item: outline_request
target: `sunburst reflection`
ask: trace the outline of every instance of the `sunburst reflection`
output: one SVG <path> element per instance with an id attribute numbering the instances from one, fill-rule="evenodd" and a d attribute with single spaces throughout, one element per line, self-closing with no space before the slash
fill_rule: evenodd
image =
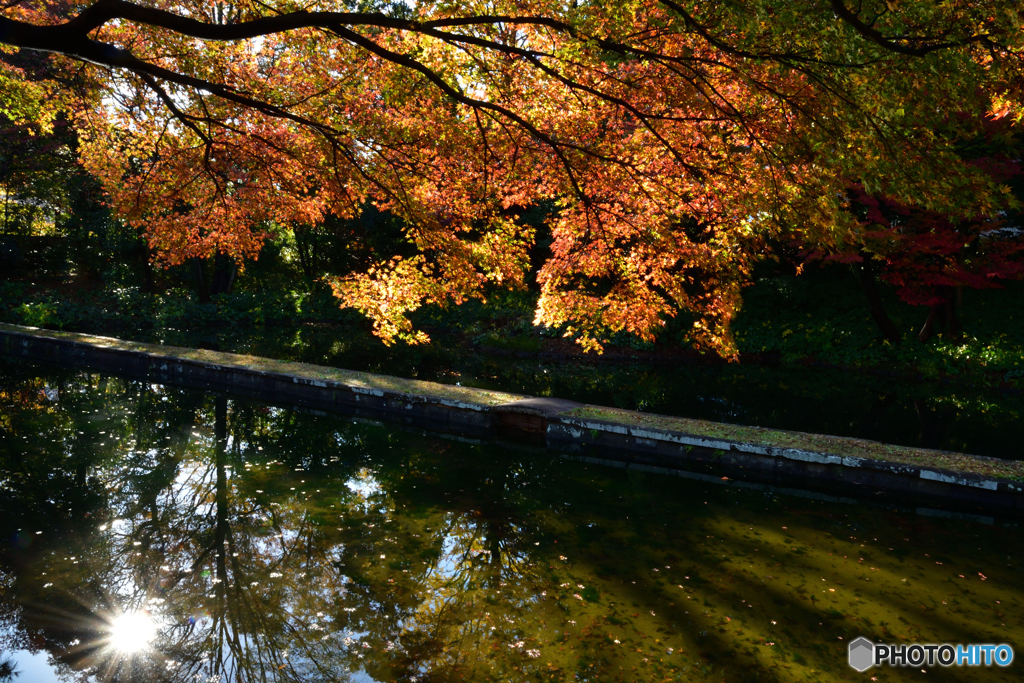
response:
<path id="1" fill-rule="evenodd" d="M 147 650 L 155 639 L 157 634 L 157 625 L 147 612 L 138 611 L 136 612 L 125 612 L 114 618 L 110 623 L 108 641 L 110 648 L 124 654 L 133 654 Z"/>

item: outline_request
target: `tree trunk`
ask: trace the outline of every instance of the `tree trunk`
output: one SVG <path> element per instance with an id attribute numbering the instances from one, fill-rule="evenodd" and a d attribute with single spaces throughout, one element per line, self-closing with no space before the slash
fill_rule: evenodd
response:
<path id="1" fill-rule="evenodd" d="M 929 308 L 929 314 L 923 326 L 918 335 L 919 340 L 923 342 L 931 338 L 937 328 L 943 331 L 947 331 L 952 338 L 960 338 L 960 326 L 956 310 L 956 294 L 953 286 L 938 286 L 935 291 L 941 299 L 940 303 L 932 304 Z"/>
<path id="2" fill-rule="evenodd" d="M 942 305 L 934 304 L 929 307 L 929 312 L 925 322 L 918 334 L 919 341 L 925 342 L 932 337 L 937 321 L 941 326 L 941 318 L 943 314 Z"/>
<path id="3" fill-rule="evenodd" d="M 947 447 L 947 430 L 950 416 L 948 411 L 942 409 L 932 410 L 924 399 L 912 399 L 918 419 L 919 427 L 918 445 L 924 448 L 943 449 Z"/>
<path id="4" fill-rule="evenodd" d="M 218 252 L 214 259 L 214 272 L 210 289 L 211 296 L 213 295 L 230 293 L 237 273 L 237 265 L 235 261 L 222 252 Z"/>
<path id="5" fill-rule="evenodd" d="M 210 299 L 210 293 L 206 283 L 203 271 L 203 260 L 199 258 L 192 259 L 200 303 L 208 303 Z"/>
<path id="6" fill-rule="evenodd" d="M 307 251 L 307 246 L 305 243 L 305 238 L 303 234 L 300 230 L 296 229 L 294 233 L 296 247 L 296 251 L 298 255 L 300 266 L 304 275 L 309 278 L 311 270 L 310 257 Z"/>
<path id="7" fill-rule="evenodd" d="M 137 244 L 136 252 L 140 267 L 142 271 L 142 290 L 147 293 L 153 293 L 155 290 L 155 280 L 153 270 L 153 266 L 150 257 L 149 249 L 145 237 L 139 236 Z"/>
<path id="8" fill-rule="evenodd" d="M 10 210 L 10 192 L 6 183 L 4 186 L 4 210 L 3 233 L 4 235 L 8 235 Z"/>
<path id="9" fill-rule="evenodd" d="M 880 440 L 881 435 L 878 428 L 878 423 L 892 404 L 895 398 L 895 393 L 888 392 L 875 400 L 868 412 L 862 419 L 858 427 L 857 437 L 867 439 Z"/>
<path id="10" fill-rule="evenodd" d="M 874 273 L 871 264 L 871 254 L 861 251 L 862 262 L 853 265 L 862 289 L 867 299 L 871 316 L 885 339 L 897 345 L 902 337 L 895 325 L 885 310 L 881 297 L 876 286 Z"/>
<path id="11" fill-rule="evenodd" d="M 951 286 L 942 288 L 944 293 L 946 316 L 950 336 L 954 339 L 959 339 L 961 335 L 961 329 L 957 311 L 957 301 L 955 288 Z"/>

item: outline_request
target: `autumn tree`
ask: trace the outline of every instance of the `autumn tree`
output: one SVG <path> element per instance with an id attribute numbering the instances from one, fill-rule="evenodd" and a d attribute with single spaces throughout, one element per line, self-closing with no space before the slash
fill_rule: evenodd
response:
<path id="1" fill-rule="evenodd" d="M 958 216 L 901 202 L 881 193 L 869 193 L 861 183 L 851 182 L 847 190 L 850 211 L 861 223 L 856 238 L 827 251 L 810 244 L 803 256 L 808 260 L 851 264 L 865 293 L 873 319 L 886 339 L 898 344 L 903 336 L 886 312 L 876 285 L 876 278 L 892 286 L 897 297 L 910 305 L 927 307 L 928 314 L 917 336 L 924 342 L 938 329 L 958 337 L 961 329 L 957 308 L 963 288 L 976 290 L 1002 288 L 1007 280 L 1024 278 L 1024 235 L 1021 231 L 1021 209 L 1024 192 L 1020 131 L 1003 117 L 981 121 L 983 136 L 959 144 L 964 161 L 988 175 L 1006 196 L 1006 210 L 993 215 Z"/>
<path id="2" fill-rule="evenodd" d="M 953 216 L 991 215 L 1004 203 L 997 182 L 959 158 L 952 139 L 935 133 L 953 112 L 967 129 L 989 112 L 1020 118 L 1022 14 L 1017 2 L 863 2 L 850 8 L 841 0 L 757 0 L 741 5 L 672 0 L 607 3 L 503 0 L 481 3 L 420 2 L 416 4 L 249 2 L 71 0 L 61 3 L 13 0 L 0 9 L 0 42 L 5 48 L 3 106 L 17 116 L 45 121 L 58 106 L 73 111 L 87 165 L 104 183 L 116 213 L 144 232 L 164 264 L 220 254 L 229 259 L 255 255 L 270 224 L 316 224 L 326 216 L 353 217 L 368 201 L 403 218 L 415 256 L 383 260 L 334 284 L 341 302 L 366 312 L 383 338 L 422 340 L 405 315 L 421 305 L 482 296 L 487 285 L 523 286 L 534 232 L 517 221 L 517 207 L 553 198 L 551 257 L 540 267 L 537 324 L 561 326 L 587 348 L 600 348 L 601 335 L 622 329 L 649 339 L 680 308 L 698 314 L 693 337 L 728 355 L 735 351 L 728 328 L 753 263 L 765 256 L 766 242 L 796 227 L 827 249 L 859 240 L 860 223 L 846 210 L 846 184 L 854 178 L 871 191 Z M 7 59 L 26 50 L 48 53 L 61 78 L 34 80 Z"/>

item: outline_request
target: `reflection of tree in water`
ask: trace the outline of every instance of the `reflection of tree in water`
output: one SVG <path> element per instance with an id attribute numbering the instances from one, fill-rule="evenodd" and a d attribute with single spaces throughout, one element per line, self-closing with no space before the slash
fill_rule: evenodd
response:
<path id="1" fill-rule="evenodd" d="M 714 491 L 668 478 L 583 466 L 484 446 L 459 444 L 350 422 L 112 379 L 101 387 L 98 378 L 78 373 L 49 381 L 61 394 L 54 402 L 29 381 L 0 397 L 0 494 L 2 531 L 15 545 L 0 548 L 0 651 L 49 651 L 64 680 L 81 680 L 87 666 L 102 680 L 326 681 L 347 679 L 360 670 L 380 681 L 517 680 L 533 679 L 615 681 L 712 678 L 735 681 L 797 677 L 843 664 L 821 644 L 862 625 L 876 639 L 897 619 L 922 643 L 938 636 L 932 625 L 966 639 L 990 619 L 974 595 L 945 613 L 951 559 L 939 555 L 965 540 L 946 524 L 918 528 L 866 510 L 816 504 L 789 515 L 772 495 Z M 120 609 L 147 609 L 160 627 L 154 650 L 144 656 L 118 656 L 103 647 L 98 627 Z M 1019 614 L 1020 590 L 990 561 L 970 590 Z M 929 539 L 914 552 L 891 557 L 882 547 L 906 547 L 906 539 Z M 969 547 L 996 547 L 970 530 Z M 919 604 L 938 603 L 922 619 Z"/>
<path id="2" fill-rule="evenodd" d="M 516 518 L 527 480 L 540 476 L 521 469 L 498 476 L 492 460 L 482 458 L 478 465 L 437 454 L 420 456 L 406 449 L 406 453 L 360 472 L 348 483 L 356 494 L 346 499 L 346 570 L 352 578 L 350 616 L 369 630 L 368 640 L 385 645 L 385 656 L 378 655 L 366 670 L 380 680 L 411 680 L 426 671 L 432 681 L 496 677 L 505 681 L 525 674 L 511 672 L 529 663 L 528 646 L 543 629 L 541 622 L 550 609 L 540 605 L 541 595 L 548 582 L 534 563 L 536 529 Z M 434 450 L 445 451 L 449 445 L 435 441 Z M 444 506 L 425 505 L 420 501 L 445 501 Z"/>
<path id="3" fill-rule="evenodd" d="M 14 658 L 5 653 L 5 649 L 14 649 L 11 635 L 12 627 L 16 620 L 17 610 L 8 601 L 8 596 L 14 577 L 0 569 L 0 683 L 4 683 L 14 680 L 19 674 L 18 665 Z"/>
<path id="4" fill-rule="evenodd" d="M 105 397 L 120 394 L 124 384 L 86 373 L 65 371 L 48 373 L 45 380 L 21 365 L 6 370 L 0 390 L 0 505 L 0 534 L 13 542 L 0 547 L 0 610 L 0 649 L 37 651 L 45 647 L 55 652 L 65 652 L 77 638 L 76 624 L 92 612 L 87 605 L 98 599 L 87 583 L 77 596 L 50 590 L 54 579 L 37 571 L 36 563 L 54 540 L 73 535 L 83 527 L 96 527 L 97 512 L 104 510 L 108 494 L 93 472 L 100 459 L 97 442 L 120 437 L 120 432 L 99 427 L 92 417 L 119 415 L 121 406 L 116 400 L 108 407 Z M 67 661 L 57 661 L 57 668 L 69 675 L 73 672 Z M 103 455 L 111 456 L 112 448 Z"/>
<path id="5" fill-rule="evenodd" d="M 213 410 L 196 418 L 199 425 L 213 423 L 212 435 L 199 440 L 201 450 L 179 457 L 173 480 L 153 476 L 161 461 L 142 477 L 160 492 L 136 488 L 122 501 L 123 549 L 135 587 L 145 587 L 145 600 L 157 599 L 165 622 L 159 646 L 180 681 L 200 674 L 230 680 L 337 680 L 348 671 L 363 668 L 388 680 L 461 669 L 472 651 L 451 644 L 483 637 L 514 643 L 525 637 L 509 620 L 490 619 L 479 607 L 485 594 L 501 592 L 509 613 L 529 611 L 533 597 L 523 531 L 492 486 L 448 510 L 427 515 L 420 522 L 395 515 L 394 480 L 378 481 L 367 465 L 374 461 L 358 429 L 325 431 L 293 412 L 241 406 L 230 415 L 226 400 L 216 398 Z M 457 497 L 454 491 L 427 491 L 427 498 Z M 277 457 L 256 459 L 263 442 Z M 449 476 L 427 484 L 444 488 Z M 320 489 L 304 492 L 303 483 Z M 409 560 L 411 549 L 420 561 Z"/>
<path id="6" fill-rule="evenodd" d="M 3 451 L 5 480 L 18 483 L 2 492 L 23 514 L 11 527 L 44 528 L 60 536 L 59 557 L 29 557 L 34 536 L 3 560 L 28 567 L 41 559 L 48 567 L 42 579 L 23 575 L 5 605 L 25 605 L 5 621 L 40 642 L 68 664 L 102 673 L 103 678 L 120 681 L 132 671 L 161 669 L 160 677 L 184 680 L 198 673 L 227 680 L 338 680 L 340 668 L 321 669 L 333 659 L 326 644 L 317 650 L 320 635 L 312 606 L 340 588 L 325 583 L 307 591 L 300 565 L 326 563 L 301 506 L 260 503 L 238 495 L 237 477 L 231 473 L 242 442 L 227 435 L 227 402 L 219 398 L 212 412 L 194 395 L 114 379 L 97 388 L 88 376 L 78 374 L 62 389 L 67 399 L 57 411 L 20 401 L 23 411 L 5 411 L 5 428 L 32 438 L 34 445 L 18 463 L 20 452 Z M 103 621 L 132 610 L 148 610 L 161 626 L 159 648 L 167 657 L 116 657 L 101 642 Z M 103 405 L 83 408 L 73 398 L 96 393 Z M 104 429 L 89 429 L 89 420 L 102 413 Z M 78 466 L 68 454 L 87 454 L 86 468 Z M 203 433 L 212 417 L 214 438 L 190 436 Z M 53 502 L 58 492 L 65 492 L 69 500 Z M 20 395 L 37 395 L 22 383 Z"/>
<path id="7" fill-rule="evenodd" d="M 374 462 L 360 426 L 318 429 L 315 419 L 288 411 L 244 405 L 231 408 L 223 397 L 205 402 L 198 394 L 77 373 L 59 388 L 63 400 L 40 404 L 38 387 L 23 385 L 24 421 L 16 429 L 26 435 L 48 433 L 24 465 L 23 486 L 11 495 L 21 507 L 39 506 L 38 516 L 54 520 L 53 485 L 69 493 L 56 556 L 33 559 L 47 565 L 43 579 L 21 575 L 17 603 L 31 607 L 15 616 L 19 632 L 36 634 L 38 644 L 59 656 L 64 678 L 79 678 L 73 668 L 111 681 L 150 676 L 176 681 L 219 676 L 221 680 L 338 680 L 356 668 L 376 669 L 392 678 L 413 678 L 437 664 L 457 668 L 464 656 L 450 641 L 490 632 L 478 619 L 466 619 L 479 591 L 519 589 L 526 556 L 511 516 L 487 498 L 426 518 L 421 526 L 394 518 L 396 503 L 365 468 Z M 160 655 L 118 655 L 102 644 L 104 623 L 133 610 L 150 613 L 160 627 L 156 648 Z M 335 487 L 332 492 L 305 492 L 302 481 Z M 420 562 L 399 560 L 411 544 L 419 548 Z M 24 525 L 53 527 L 49 520 Z M 359 492 L 360 481 L 377 488 Z"/>
<path id="8" fill-rule="evenodd" d="M 369 466 L 378 466 L 387 443 L 366 443 L 365 429 L 330 420 L 325 430 L 313 418 L 290 411 L 202 400 L 199 395 L 141 383 L 97 379 L 79 372 L 61 390 L 67 401 L 26 410 L 25 434 L 49 433 L 50 443 L 39 442 L 35 468 L 71 478 L 60 489 L 74 492 L 57 556 L 45 558 L 48 576 L 58 578 L 56 588 L 23 574 L 18 603 L 46 608 L 17 618 L 22 629 L 45 636 L 45 646 L 68 665 L 117 681 L 146 673 L 170 681 L 219 676 L 221 680 L 336 680 L 361 667 L 393 680 L 463 670 L 473 651 L 457 644 L 484 638 L 505 645 L 521 641 L 525 633 L 507 615 L 529 611 L 534 600 L 524 530 L 502 503 L 503 486 L 484 479 L 481 490 L 468 497 L 456 489 L 482 484 L 474 471 L 467 480 L 420 470 L 416 454 L 401 455 L 378 482 Z M 139 609 L 152 615 L 160 627 L 155 656 L 118 656 L 102 645 L 102 620 Z M 405 475 L 426 484 L 419 500 L 455 499 L 448 509 L 416 518 L 396 515 L 395 491 L 411 497 L 416 492 L 401 483 Z M 21 488 L 14 496 L 20 505 L 51 497 L 53 477 L 41 485 Z M 499 593 L 505 606 L 482 610 L 484 595 Z M 40 427 L 45 420 L 60 420 L 64 428 Z M 301 484 L 307 480 L 321 489 L 307 492 Z M 74 451 L 75 463 L 56 461 Z"/>
<path id="9" fill-rule="evenodd" d="M 150 485 L 121 498 L 120 555 L 136 592 L 130 599 L 133 605 L 149 605 L 161 628 L 158 649 L 163 654 L 165 674 L 175 680 L 192 680 L 197 676 L 228 681 L 271 680 L 338 680 L 345 673 L 335 644 L 328 635 L 324 612 L 334 595 L 345 591 L 338 575 L 315 570 L 329 564 L 328 552 L 304 508 L 295 501 L 278 504 L 258 495 L 249 495 L 237 469 L 247 469 L 243 452 L 250 444 L 245 436 L 228 432 L 228 401 L 217 397 L 212 411 L 198 410 L 197 423 L 203 427 L 187 452 L 176 458 L 177 467 L 161 477 L 153 476 L 160 464 L 140 479 Z"/>

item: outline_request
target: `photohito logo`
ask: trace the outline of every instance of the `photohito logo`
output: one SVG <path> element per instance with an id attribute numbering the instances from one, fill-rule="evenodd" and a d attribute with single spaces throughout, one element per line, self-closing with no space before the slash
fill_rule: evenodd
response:
<path id="1" fill-rule="evenodd" d="M 864 637 L 859 637 L 849 643 L 848 657 L 849 665 L 861 673 L 872 667 L 887 664 L 891 666 L 917 666 L 938 664 L 945 667 L 952 666 L 1008 666 L 1013 662 L 1014 654 L 1013 648 L 1006 644 L 916 644 L 902 645 L 873 643 Z"/>
<path id="2" fill-rule="evenodd" d="M 849 643 L 849 665 L 861 673 L 874 665 L 874 644 L 870 641 L 863 637 L 858 637 L 857 639 Z"/>

